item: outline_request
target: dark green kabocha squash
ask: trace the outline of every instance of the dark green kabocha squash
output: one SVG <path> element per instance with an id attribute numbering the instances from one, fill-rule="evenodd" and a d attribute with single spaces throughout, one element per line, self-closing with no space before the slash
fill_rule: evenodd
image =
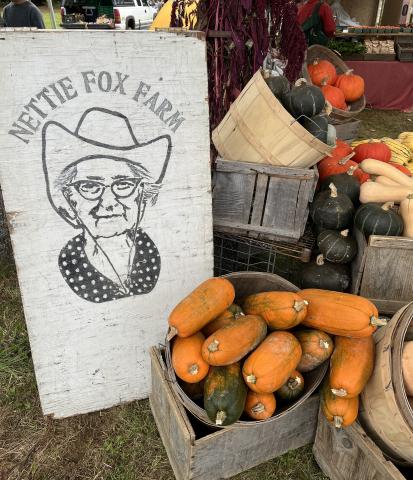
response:
<path id="1" fill-rule="evenodd" d="M 279 99 L 282 99 L 284 95 L 288 94 L 290 90 L 290 84 L 286 77 L 282 76 L 271 76 L 265 79 L 266 83 L 275 97 Z"/>
<path id="2" fill-rule="evenodd" d="M 358 229 L 367 236 L 372 235 L 395 236 L 399 236 L 403 230 L 403 220 L 392 208 L 394 204 L 391 202 L 381 205 L 373 203 L 368 203 L 363 205 L 357 210 L 354 221 L 355 224 Z"/>
<path id="3" fill-rule="evenodd" d="M 312 288 L 344 292 L 349 286 L 351 278 L 349 269 L 347 265 L 335 264 L 326 262 L 322 254 L 317 257 L 316 261 L 306 265 L 302 270 L 301 275 L 301 289 Z"/>
<path id="4" fill-rule="evenodd" d="M 315 137 L 324 143 L 327 143 L 328 127 L 328 120 L 327 116 L 323 115 L 318 115 L 311 118 L 304 117 L 303 124 L 304 128 L 308 131 Z"/>
<path id="5" fill-rule="evenodd" d="M 296 86 L 292 88 L 292 90 L 283 96 L 282 103 L 287 110 L 293 117 L 298 118 L 302 116 L 313 117 L 321 113 L 325 105 L 325 98 L 320 88 L 312 85 L 307 85 L 304 79 L 301 79 L 296 82 Z"/>
<path id="6" fill-rule="evenodd" d="M 294 370 L 290 375 L 287 381 L 280 389 L 276 391 L 276 397 L 282 401 L 282 403 L 291 403 L 295 401 L 303 395 L 304 389 L 304 379 L 301 373 L 296 370 Z"/>
<path id="7" fill-rule="evenodd" d="M 238 420 L 242 414 L 244 409 L 247 392 L 247 388 L 244 382 L 241 369 L 239 362 L 223 367 L 211 367 L 205 381 L 204 394 L 204 407 L 208 416 L 213 423 L 220 426 L 230 425 Z"/>
<path id="8" fill-rule="evenodd" d="M 320 233 L 317 238 L 317 244 L 320 251 L 326 260 L 333 263 L 345 264 L 351 262 L 357 254 L 357 244 L 353 237 L 349 237 L 349 229 L 340 232 L 332 230 L 326 230 Z"/>
<path id="9" fill-rule="evenodd" d="M 329 186 L 329 190 L 320 192 L 316 195 L 310 209 L 311 216 L 314 222 L 319 226 L 326 229 L 339 230 L 345 229 L 351 226 L 353 222 L 354 212 L 354 207 L 352 202 L 348 196 L 337 192 L 337 189 L 332 182 Z"/>
<path id="10" fill-rule="evenodd" d="M 355 206 L 359 204 L 360 188 L 360 183 L 358 179 L 354 175 L 355 169 L 351 168 L 345 173 L 343 173 L 329 176 L 322 181 L 320 185 L 320 191 L 330 190 L 330 184 L 333 183 L 337 189 L 337 192 L 341 194 L 347 195 Z"/>

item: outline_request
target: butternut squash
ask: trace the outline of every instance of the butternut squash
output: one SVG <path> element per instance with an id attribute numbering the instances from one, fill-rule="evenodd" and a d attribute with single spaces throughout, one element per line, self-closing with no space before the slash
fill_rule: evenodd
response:
<path id="1" fill-rule="evenodd" d="M 413 341 L 409 341 L 404 343 L 403 353 L 402 358 L 402 368 L 404 384 L 406 391 L 407 396 L 413 396 Z"/>
<path id="2" fill-rule="evenodd" d="M 321 391 L 321 399 L 320 397 L 321 408 L 327 420 L 337 428 L 346 427 L 352 424 L 356 420 L 358 413 L 359 401 L 359 397 L 355 397 L 350 399 L 343 398 L 333 395 L 327 378 L 324 382 Z"/>
<path id="3" fill-rule="evenodd" d="M 393 180 L 399 184 L 404 186 L 409 187 L 413 190 L 413 179 L 402 172 L 395 168 L 391 165 L 388 165 L 384 162 L 377 160 L 371 159 L 367 159 L 362 161 L 359 165 L 364 172 L 373 175 L 384 176 Z"/>
<path id="4" fill-rule="evenodd" d="M 409 194 L 405 199 L 403 199 L 400 203 L 399 213 L 403 220 L 404 227 L 403 232 L 403 237 L 413 238 L 413 194 Z"/>
<path id="5" fill-rule="evenodd" d="M 399 203 L 410 194 L 413 193 L 413 186 L 410 187 L 402 185 L 391 186 L 373 182 L 365 182 L 360 187 L 360 203 L 381 203 L 392 202 Z"/>
<path id="6" fill-rule="evenodd" d="M 276 399 L 273 393 L 264 394 L 260 394 L 249 390 L 247 396 L 245 404 L 244 411 L 249 417 L 255 420 L 265 420 L 271 417 L 274 413 L 276 409 Z"/>
<path id="7" fill-rule="evenodd" d="M 300 296 L 309 302 L 307 316 L 302 324 L 311 328 L 321 330 L 333 335 L 360 338 L 369 336 L 374 333 L 378 326 L 382 326 L 387 324 L 386 320 L 379 318 L 377 309 L 373 303 L 363 297 L 339 292 L 315 289 L 306 289 L 298 292 Z"/>
<path id="8" fill-rule="evenodd" d="M 374 349 L 375 345 L 372 336 L 363 338 L 350 338 L 335 336 L 335 348 L 330 360 L 330 387 L 333 394 L 340 397 L 347 398 L 352 398 L 357 396 L 361 393 L 371 376 L 374 368 Z"/>
<path id="9" fill-rule="evenodd" d="M 168 321 L 170 329 L 167 339 L 170 340 L 175 334 L 183 338 L 188 337 L 201 330 L 204 326 L 222 313 L 233 303 L 235 296 L 235 291 L 233 285 L 227 280 L 223 278 L 211 278 L 200 285 L 174 308 L 169 316 Z"/>
<path id="10" fill-rule="evenodd" d="M 379 176 L 377 176 L 374 180 L 375 183 L 377 183 L 388 186 L 399 186 L 401 185 L 397 182 L 385 176 L 381 175 Z"/>

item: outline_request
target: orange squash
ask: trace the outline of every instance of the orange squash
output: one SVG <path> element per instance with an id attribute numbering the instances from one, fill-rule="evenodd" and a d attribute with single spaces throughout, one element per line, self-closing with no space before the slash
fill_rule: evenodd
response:
<path id="1" fill-rule="evenodd" d="M 347 105 L 345 101 L 344 93 L 338 88 L 323 82 L 321 89 L 326 100 L 334 107 L 338 109 L 347 110 Z"/>
<path id="2" fill-rule="evenodd" d="M 209 365 L 202 357 L 202 347 L 205 340 L 203 334 L 199 332 L 189 337 L 183 338 L 178 337 L 174 340 L 172 348 L 172 365 L 177 376 L 184 381 L 188 383 L 195 383 L 199 382 L 207 376 L 209 369 Z"/>
<path id="3" fill-rule="evenodd" d="M 321 392 L 321 408 L 327 420 L 337 428 L 346 427 L 352 424 L 356 419 L 358 414 L 359 400 L 358 396 L 350 399 L 342 398 L 332 394 L 328 380 L 324 382 Z"/>
<path id="4" fill-rule="evenodd" d="M 337 78 L 337 74 L 335 66 L 330 62 L 326 60 L 315 59 L 313 62 L 307 65 L 308 72 L 310 76 L 311 80 L 314 85 L 321 86 L 325 80 L 326 84 L 333 85 Z"/>
<path id="5" fill-rule="evenodd" d="M 402 370 L 405 389 L 408 396 L 413 396 L 413 341 L 408 341 L 404 343 L 402 358 Z"/>
<path id="6" fill-rule="evenodd" d="M 243 309 L 246 314 L 259 315 L 266 321 L 270 330 L 284 330 L 292 328 L 302 322 L 306 315 L 307 311 L 307 303 L 300 296 L 293 292 L 283 292 L 276 291 L 260 293 L 247 297 L 243 305 Z"/>
<path id="7" fill-rule="evenodd" d="M 215 319 L 210 322 L 204 327 L 202 331 L 206 338 L 212 335 L 216 331 L 221 328 L 229 324 L 234 320 L 243 315 L 243 311 L 238 305 L 232 304 L 231 306 Z"/>
<path id="8" fill-rule="evenodd" d="M 276 399 L 273 393 L 264 394 L 260 394 L 249 390 L 248 392 L 244 409 L 245 413 L 251 418 L 255 420 L 265 420 L 271 417 L 274 413 L 276 409 Z"/>
<path id="9" fill-rule="evenodd" d="M 363 96 L 365 89 L 365 85 L 364 80 L 361 76 L 353 74 L 351 69 L 347 71 L 347 72 L 343 74 L 338 76 L 334 85 L 339 88 L 343 91 L 346 102 L 352 102 L 357 100 Z"/>
<path id="10" fill-rule="evenodd" d="M 301 347 L 297 339 L 289 332 L 278 331 L 270 334 L 261 344 L 258 348 L 247 357 L 243 366 L 243 377 L 248 387 L 252 390 L 258 393 L 270 393 L 279 389 L 288 379 L 290 374 L 296 367 L 300 360 L 302 352 Z"/>
<path id="11" fill-rule="evenodd" d="M 335 336 L 335 347 L 330 362 L 330 386 L 334 395 L 345 398 L 353 398 L 357 396 L 361 393 L 372 374 L 374 366 L 374 341 L 371 336 L 362 338 L 351 338 Z"/>
<path id="12" fill-rule="evenodd" d="M 167 338 L 172 338 L 175 334 L 183 338 L 188 337 L 200 330 L 208 323 L 225 311 L 233 302 L 235 297 L 235 291 L 233 285 L 227 280 L 223 278 L 212 278 L 204 282 L 200 285 L 174 308 L 169 317 L 168 322 L 171 328 Z"/>
<path id="13" fill-rule="evenodd" d="M 313 329 L 305 329 L 294 332 L 294 334 L 299 341 L 302 349 L 302 356 L 296 370 L 300 372 L 308 372 L 313 370 L 316 368 L 329 358 L 333 352 L 334 347 L 334 343 L 331 337 L 326 333 L 322 331 Z"/>
<path id="14" fill-rule="evenodd" d="M 298 292 L 300 296 L 309 302 L 307 315 L 302 324 L 308 327 L 318 329 L 333 335 L 361 338 L 372 335 L 376 331 L 377 327 L 387 324 L 385 320 L 378 318 L 378 311 L 374 304 L 362 297 L 350 294 L 338 292 L 316 289 L 306 289 Z"/>
<path id="15" fill-rule="evenodd" d="M 241 317 L 215 332 L 204 341 L 202 348 L 202 354 L 203 358 L 209 365 L 216 366 L 226 366 L 239 361 L 263 341 L 267 332 L 267 326 L 265 322 L 260 316 L 249 315 Z"/>

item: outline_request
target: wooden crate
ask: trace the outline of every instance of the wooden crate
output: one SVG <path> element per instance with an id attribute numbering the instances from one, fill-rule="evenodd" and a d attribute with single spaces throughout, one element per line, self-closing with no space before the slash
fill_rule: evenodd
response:
<path id="1" fill-rule="evenodd" d="M 338 139 L 346 141 L 352 141 L 358 138 L 359 131 L 361 123 L 360 120 L 353 119 L 347 122 L 339 124 L 333 122 L 333 124 L 336 129 Z"/>
<path id="2" fill-rule="evenodd" d="M 358 254 L 352 265 L 352 293 L 366 297 L 373 301 L 381 313 L 391 315 L 413 300 L 413 239 L 401 237 L 370 236 L 368 242 L 361 232 L 356 229 L 354 233 L 358 246 Z"/>
<path id="3" fill-rule="evenodd" d="M 315 435 L 319 397 L 314 395 L 298 408 L 282 416 L 278 421 L 270 423 L 265 422 L 243 428 L 228 428 L 217 430 L 209 428 L 197 421 L 186 411 L 173 392 L 167 378 L 165 362 L 160 349 L 153 346 L 151 350 L 152 382 L 152 391 L 150 395 L 150 405 L 170 462 L 177 480 L 216 480 L 228 478 L 287 452 L 313 442 Z"/>
<path id="4" fill-rule="evenodd" d="M 358 422 L 344 429 L 337 429 L 329 423 L 320 412 L 313 452 L 318 464 L 325 474 L 332 480 L 404 480 L 413 478 L 413 471 L 401 471 L 390 461 L 386 460 L 381 451 L 367 435 Z"/>
<path id="5" fill-rule="evenodd" d="M 282 167 L 250 163 L 227 161 L 218 157 L 213 175 L 213 209 L 214 229 L 218 231 L 235 234 L 245 234 L 251 237 L 285 241 L 298 241 L 304 232 L 309 212 L 309 203 L 313 198 L 318 178 L 318 172 L 316 168 L 307 169 Z"/>

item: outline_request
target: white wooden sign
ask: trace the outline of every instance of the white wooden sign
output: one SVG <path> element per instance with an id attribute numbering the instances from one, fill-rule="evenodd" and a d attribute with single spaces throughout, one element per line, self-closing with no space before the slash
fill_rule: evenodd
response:
<path id="1" fill-rule="evenodd" d="M 0 180 L 6 207 L 43 412 L 58 417 L 93 411 L 147 396 L 150 386 L 149 347 L 165 339 L 168 314 L 177 302 L 200 282 L 212 275 L 212 230 L 209 155 L 209 139 L 205 42 L 197 38 L 150 32 L 45 31 L 41 32 L 0 32 Z"/>

